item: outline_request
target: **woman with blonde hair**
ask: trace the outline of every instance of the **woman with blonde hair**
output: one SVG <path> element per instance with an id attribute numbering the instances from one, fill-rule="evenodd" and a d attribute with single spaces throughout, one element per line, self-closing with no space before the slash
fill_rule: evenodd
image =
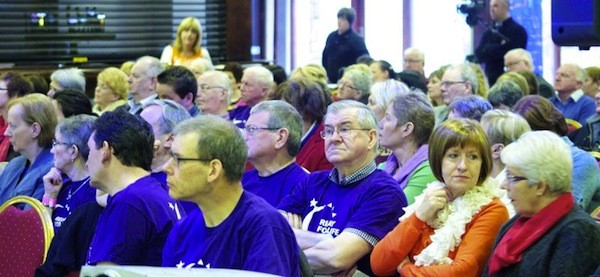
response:
<path id="1" fill-rule="evenodd" d="M 480 276 L 488 259 L 495 237 L 502 224 L 508 220 L 508 213 L 506 208 L 498 198 L 499 190 L 493 179 L 489 177 L 492 167 L 492 160 L 489 143 L 483 130 L 477 121 L 466 119 L 452 119 L 444 122 L 434 130 L 429 140 L 429 162 L 433 173 L 437 181 L 430 183 L 423 193 L 415 198 L 415 202 L 405 209 L 405 215 L 400 219 L 400 223 L 375 246 L 370 258 L 372 268 L 375 275 L 392 275 L 398 273 L 402 276 Z"/>
<path id="2" fill-rule="evenodd" d="M 161 62 L 171 65 L 175 65 L 188 66 L 193 61 L 197 59 L 204 59 L 210 62 L 210 66 L 212 67 L 212 63 L 210 55 L 207 49 L 202 47 L 201 43 L 202 41 L 202 32 L 199 20 L 193 17 L 186 17 L 180 24 L 178 28 L 175 40 L 172 45 L 169 45 L 165 47 L 160 58 Z"/>
<path id="3" fill-rule="evenodd" d="M 107 111 L 112 111 L 121 106 L 127 104 L 128 92 L 127 92 L 129 84 L 128 81 L 128 76 L 121 70 L 115 67 L 109 67 L 100 72 L 97 78 L 97 84 L 94 95 L 94 105 L 92 108 L 92 112 L 99 115 Z"/>

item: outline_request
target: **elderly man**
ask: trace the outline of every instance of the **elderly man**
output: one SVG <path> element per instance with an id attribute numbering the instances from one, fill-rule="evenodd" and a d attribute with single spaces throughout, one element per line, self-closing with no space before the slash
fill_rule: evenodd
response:
<path id="1" fill-rule="evenodd" d="M 154 142 L 151 126 L 141 118 L 122 111 L 105 113 L 96 121 L 94 130 L 88 142 L 89 154 L 86 165 L 89 171 L 92 186 L 110 194 L 107 206 L 100 216 L 88 253 L 87 264 L 99 264 L 142 265 L 157 266 L 161 264 L 162 248 L 171 229 L 178 219 L 175 207 L 176 203 L 156 180 L 149 175 Z"/>
<path id="2" fill-rule="evenodd" d="M 535 73 L 531 54 L 526 50 L 522 48 L 518 48 L 508 51 L 504 56 L 504 63 L 505 69 L 509 72 L 529 71 L 533 73 L 538 83 L 538 94 L 547 98 L 554 96 L 554 88 L 541 76 Z"/>
<path id="3" fill-rule="evenodd" d="M 489 84 L 493 85 L 501 74 L 502 75 L 504 66 L 503 57 L 509 50 L 517 48 L 526 48 L 527 42 L 527 31 L 510 17 L 508 0 L 490 0 L 490 16 L 493 20 L 494 24 L 489 30 L 485 32 L 478 46 L 475 51 L 475 55 L 480 62 L 485 63 L 485 73 L 488 79 Z"/>
<path id="4" fill-rule="evenodd" d="M 238 128 L 221 118 L 210 115 L 204 115 L 185 121 L 176 127 L 170 160 L 163 169 L 168 173 L 169 194 L 176 199 L 194 201 L 200 208 L 190 214 L 174 227 L 163 250 L 163 266 L 186 268 L 194 267 L 238 269 L 268 273 L 283 276 L 299 276 L 299 249 L 291 229 L 275 208 L 258 196 L 244 191 L 240 181 L 247 155 L 247 148 Z"/>
<path id="5" fill-rule="evenodd" d="M 245 127 L 244 138 L 248 147 L 248 160 L 255 168 L 246 172 L 242 179 L 244 189 L 262 197 L 273 206 L 277 206 L 282 199 L 289 194 L 295 185 L 306 178 L 309 173 L 295 162 L 295 156 L 299 153 L 303 119 L 293 106 L 281 100 L 268 100 L 260 103 L 252 109 Z"/>
<path id="6" fill-rule="evenodd" d="M 367 49 L 363 38 L 353 31 L 352 26 L 354 22 L 356 15 L 355 11 L 351 8 L 343 8 L 338 11 L 337 17 L 338 21 L 338 30 L 331 32 L 327 38 L 325 47 L 322 54 L 322 64 L 325 68 L 327 73 L 328 79 L 330 83 L 336 83 L 340 77 L 340 69 L 356 63 L 357 59 L 361 56 L 369 53 Z"/>
<path id="7" fill-rule="evenodd" d="M 156 90 L 160 98 L 174 101 L 185 108 L 192 117 L 199 114 L 199 110 L 195 103 L 195 100 L 198 88 L 196 79 L 193 73 L 188 69 L 182 66 L 172 66 L 157 76 L 158 85 Z"/>
<path id="8" fill-rule="evenodd" d="M 556 94 L 549 99 L 560 112 L 568 119 L 572 119 L 579 122 L 582 126 L 586 126 L 586 120 L 590 117 L 595 114 L 595 103 L 594 99 L 584 93 L 582 89 L 583 83 L 586 77 L 586 73 L 584 69 L 575 64 L 563 64 L 557 71 L 555 84 Z"/>
<path id="9" fill-rule="evenodd" d="M 403 69 L 406 70 L 410 70 L 419 72 L 423 76 L 425 76 L 424 69 L 425 57 L 424 53 L 420 50 L 416 48 L 412 47 L 408 48 L 404 51 L 404 58 Z"/>
<path id="10" fill-rule="evenodd" d="M 291 194 L 282 200 L 278 207 L 284 214 L 295 231 L 297 240 L 306 255 L 311 266 L 316 274 L 350 274 L 358 266 L 358 270 L 370 274 L 368 255 L 375 244 L 397 225 L 397 219 L 405 212 L 401 209 L 407 205 L 406 197 L 394 179 L 386 173 L 377 169 L 374 160 L 377 154 L 379 134 L 376 115 L 365 105 L 351 100 L 344 100 L 331 104 L 328 108 L 321 134 L 325 141 L 326 158 L 335 166 L 332 170 L 312 173 L 295 187 Z"/>
<path id="11" fill-rule="evenodd" d="M 250 109 L 259 103 L 266 100 L 271 91 L 275 88 L 275 83 L 271 71 L 261 66 L 255 66 L 245 69 L 241 82 L 241 96 L 240 100 L 246 103 L 246 106 L 239 106 L 229 112 L 230 120 L 237 126 L 243 130 L 245 123 L 249 116 Z"/>
<path id="12" fill-rule="evenodd" d="M 233 86 L 229 77 L 226 73 L 219 71 L 207 71 L 198 78 L 198 93 L 196 99 L 196 103 L 204 115 L 205 114 L 210 114 L 222 117 L 227 120 L 229 120 L 228 106 L 231 101 L 231 97 L 233 93 Z"/>
<path id="13" fill-rule="evenodd" d="M 128 102 L 129 106 L 129 113 L 133 114 L 137 114 L 141 113 L 143 105 L 159 97 L 156 91 L 158 82 L 156 77 L 165 69 L 158 58 L 147 56 L 143 57 L 139 58 L 133 66 L 128 80 L 129 84 L 129 91 L 133 98 Z"/>
<path id="14" fill-rule="evenodd" d="M 440 88 L 444 104 L 433 108 L 436 115 L 436 125 L 444 121 L 448 118 L 449 111 L 448 107 L 452 101 L 458 97 L 465 96 L 473 94 L 477 91 L 478 87 L 477 75 L 470 65 L 464 64 L 450 66 L 442 76 Z"/>

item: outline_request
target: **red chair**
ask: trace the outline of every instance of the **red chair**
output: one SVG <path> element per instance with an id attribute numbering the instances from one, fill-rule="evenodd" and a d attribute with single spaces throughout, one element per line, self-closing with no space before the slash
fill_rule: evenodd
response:
<path id="1" fill-rule="evenodd" d="M 582 124 L 577 121 L 573 119 L 569 119 L 567 118 L 566 120 L 568 129 L 567 132 L 567 134 L 570 134 L 579 129 L 582 128 Z"/>
<path id="2" fill-rule="evenodd" d="M 39 200 L 26 196 L 16 196 L 3 204 L 0 208 L 0 276 L 33 276 L 35 271 L 45 260 L 47 251 L 50 245 L 54 232 L 50 215 L 46 209 Z M 22 210 L 16 207 L 15 204 L 24 204 L 28 205 L 28 209 Z"/>

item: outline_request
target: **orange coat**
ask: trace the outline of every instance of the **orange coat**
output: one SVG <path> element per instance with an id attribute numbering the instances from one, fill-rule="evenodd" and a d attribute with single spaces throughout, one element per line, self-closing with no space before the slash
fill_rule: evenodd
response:
<path id="1" fill-rule="evenodd" d="M 413 214 L 400 223 L 375 246 L 371 256 L 371 265 L 374 273 L 381 276 L 393 275 L 397 272 L 396 268 L 407 256 L 411 260 L 403 266 L 400 273 L 403 276 L 480 276 L 489 258 L 494 241 L 502 224 L 508 220 L 508 213 L 506 208 L 500 200 L 494 198 L 492 202 L 483 208 L 479 213 L 474 216 L 472 221 L 466 225 L 466 230 L 462 237 L 461 244 L 447 255 L 454 261 L 450 264 L 445 265 L 415 266 L 414 261 L 414 256 L 418 255 L 423 249 L 431 243 L 430 236 L 434 234 L 434 229 L 419 219 Z"/>

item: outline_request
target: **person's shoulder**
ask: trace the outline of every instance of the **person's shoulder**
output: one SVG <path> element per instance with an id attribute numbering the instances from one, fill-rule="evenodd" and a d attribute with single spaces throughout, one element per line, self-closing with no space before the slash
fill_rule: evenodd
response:
<path id="1" fill-rule="evenodd" d="M 281 213 L 265 200 L 262 198 L 250 192 L 245 191 L 240 199 L 239 207 L 239 211 L 243 211 L 243 219 L 238 218 L 237 222 L 246 222 L 252 225 L 261 224 L 267 224 L 265 223 L 274 224 L 272 223 L 280 224 L 285 221 L 282 216 Z"/>
<path id="2" fill-rule="evenodd" d="M 376 169 L 376 170 L 365 178 L 364 181 L 375 187 L 390 187 L 388 186 L 398 187 L 397 181 L 386 172 L 382 170 L 378 169 Z"/>

